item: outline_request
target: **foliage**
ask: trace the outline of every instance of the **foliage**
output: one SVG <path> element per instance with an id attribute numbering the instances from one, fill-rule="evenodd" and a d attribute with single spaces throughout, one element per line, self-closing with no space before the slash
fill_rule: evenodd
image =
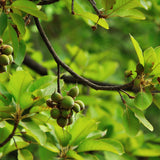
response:
<path id="1" fill-rule="evenodd" d="M 1 70 L 0 78 L 0 159 L 16 159 L 21 160 L 25 159 L 29 160 L 36 159 L 42 160 L 51 159 L 63 159 L 90 160 L 94 159 L 103 160 L 138 160 L 145 157 L 150 160 L 154 160 L 159 159 L 160 155 L 159 115 L 160 101 L 160 62 L 159 31 L 160 21 L 159 17 L 160 9 L 160 2 L 152 0 L 102 0 L 98 1 L 92 0 L 87 1 L 77 0 L 62 0 L 42 1 L 17 0 L 9 1 L 5 0 L 0 2 L 0 56 L 4 55 L 4 45 L 12 46 L 14 62 L 7 62 L 7 70 Z M 63 109 L 67 114 L 66 119 L 73 118 L 73 121 L 68 125 L 58 125 L 56 121 Z M 47 50 L 48 40 L 43 38 L 44 34 L 41 30 L 38 19 L 41 19 L 42 24 L 50 42 L 54 44 L 54 48 Z M 73 102 L 69 107 L 69 115 L 68 108 L 64 106 L 63 97 L 69 97 Z M 54 99 L 53 94 L 59 92 L 61 99 Z M 52 115 L 55 108 L 59 111 L 58 116 Z M 81 107 L 81 112 L 79 102 L 85 103 L 85 109 Z M 78 104 L 79 109 L 75 108 L 75 104 Z M 0 67 L 5 66 L 1 61 Z M 70 113 L 74 110 L 73 117 Z"/>

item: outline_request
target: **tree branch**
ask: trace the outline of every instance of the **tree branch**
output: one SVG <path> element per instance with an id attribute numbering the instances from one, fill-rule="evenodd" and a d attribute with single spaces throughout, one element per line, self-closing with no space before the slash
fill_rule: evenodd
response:
<path id="1" fill-rule="evenodd" d="M 42 1 L 37 4 L 39 5 L 47 5 L 60 1 L 58 0 L 42 0 Z"/>
<path id="2" fill-rule="evenodd" d="M 0 144 L 0 148 L 4 146 L 6 144 L 11 140 L 11 137 L 12 139 L 18 126 L 19 120 L 16 119 L 15 122 L 13 129 L 10 135 L 1 143 Z"/>
<path id="3" fill-rule="evenodd" d="M 24 64 L 33 70 L 37 73 L 41 75 L 47 75 L 48 73 L 47 72 L 47 68 L 46 68 L 42 66 L 31 58 L 30 56 L 26 55 L 23 62 Z"/>
<path id="4" fill-rule="evenodd" d="M 82 77 L 73 71 L 71 68 L 61 61 L 54 49 L 52 48 L 51 44 L 46 35 L 42 27 L 41 26 L 39 21 L 38 18 L 34 17 L 35 23 L 40 34 L 43 40 L 47 47 L 57 64 L 61 65 L 64 69 L 70 73 L 75 79 L 81 81 L 86 85 L 96 90 L 118 90 L 122 89 L 124 90 L 128 88 L 129 87 L 133 86 L 133 81 L 129 83 L 122 85 L 108 86 L 104 86 L 95 84 L 92 82 L 91 82 L 85 78 Z"/>

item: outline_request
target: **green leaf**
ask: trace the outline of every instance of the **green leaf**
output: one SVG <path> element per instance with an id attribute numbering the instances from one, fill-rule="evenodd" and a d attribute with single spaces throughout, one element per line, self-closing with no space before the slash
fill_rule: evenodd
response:
<path id="1" fill-rule="evenodd" d="M 72 138 L 70 142 L 70 145 L 77 145 L 88 136 L 88 134 L 95 130 L 96 130 L 97 126 L 95 121 L 91 119 L 84 117 L 83 118 L 79 118 L 70 130 L 70 134 L 72 135 Z"/>
<path id="2" fill-rule="evenodd" d="M 13 47 L 14 51 L 14 56 L 15 58 L 18 54 L 19 48 L 19 43 L 16 31 L 15 31 L 11 25 L 9 25 L 9 33 L 10 39 L 12 42 Z"/>
<path id="3" fill-rule="evenodd" d="M 13 96 L 11 95 L 3 84 L 0 84 L 0 98 L 4 103 L 5 105 L 9 105 L 11 103 L 12 99 Z"/>
<path id="4" fill-rule="evenodd" d="M 33 156 L 31 152 L 29 150 L 25 149 L 21 150 L 18 150 L 18 160 L 27 160 L 25 159 L 29 160 L 33 160 Z"/>
<path id="5" fill-rule="evenodd" d="M 107 10 L 113 8 L 113 6 L 116 2 L 116 0 L 103 0 L 102 3 L 106 11 Z"/>
<path id="6" fill-rule="evenodd" d="M 28 72 L 24 71 L 18 71 L 16 72 L 11 76 L 10 81 L 8 86 L 10 91 L 14 96 L 17 104 L 21 104 L 20 105 L 21 108 L 25 108 L 28 107 L 29 104 L 32 103 L 31 95 L 32 94 L 27 91 L 28 87 L 32 81 L 32 77 L 31 76 Z"/>
<path id="7" fill-rule="evenodd" d="M 160 156 L 160 151 L 159 153 L 160 149 L 160 145 L 158 144 L 145 143 L 142 147 L 134 151 L 133 154 L 135 156 L 150 157 L 156 157 Z"/>
<path id="8" fill-rule="evenodd" d="M 150 73 L 151 72 L 153 67 L 157 64 L 158 64 L 157 59 L 157 58 L 156 54 L 153 48 L 151 47 L 147 49 L 144 51 L 144 60 L 145 66 L 144 64 L 145 73 Z M 153 72 L 152 74 L 154 74 Z"/>
<path id="9" fill-rule="evenodd" d="M 160 94 L 154 94 L 153 97 L 153 101 L 156 106 L 160 109 Z"/>
<path id="10" fill-rule="evenodd" d="M 25 57 L 26 46 L 24 41 L 22 39 L 19 44 L 19 49 L 17 54 L 14 59 L 14 60 L 17 65 L 21 65 Z"/>
<path id="11" fill-rule="evenodd" d="M 108 24 L 104 18 L 100 18 L 95 14 L 88 12 L 83 12 L 77 15 L 87 18 L 96 23 L 102 27 L 106 29 L 109 29 L 109 25 Z"/>
<path id="12" fill-rule="evenodd" d="M 137 119 L 132 111 L 128 108 L 124 111 L 123 118 L 123 123 L 126 131 L 129 135 L 134 136 L 138 133 L 139 129 L 139 123 L 138 119 Z"/>
<path id="13" fill-rule="evenodd" d="M 46 14 L 38 10 L 37 6 L 33 2 L 25 0 L 21 1 L 14 1 L 11 6 L 13 8 L 15 8 L 27 13 L 32 15 L 41 19 L 46 20 L 47 18 Z"/>
<path id="14" fill-rule="evenodd" d="M 11 17 L 13 22 L 17 27 L 22 37 L 25 33 L 25 27 L 24 18 L 23 20 L 22 16 L 19 15 L 14 13 L 10 13 L 10 17 Z"/>
<path id="15" fill-rule="evenodd" d="M 79 145 L 77 151 L 77 152 L 81 152 L 96 151 L 108 151 L 121 155 L 124 153 L 124 149 L 121 143 L 118 141 L 111 139 L 106 139 L 96 140 L 88 139 L 90 140 L 86 140 Z"/>
<path id="16" fill-rule="evenodd" d="M 141 109 L 139 110 L 144 110 L 148 108 L 152 103 L 152 96 L 151 92 L 147 91 L 148 92 L 142 92 L 144 91 L 140 92 L 136 95 L 136 96 L 134 100 L 134 102 L 137 108 Z"/>
<path id="17" fill-rule="evenodd" d="M 119 10 L 119 12 L 116 12 L 116 16 L 125 17 L 133 18 L 143 20 L 145 19 L 145 15 L 143 13 L 136 9 L 131 9 L 127 10 L 128 9 L 124 10 Z"/>
<path id="18" fill-rule="evenodd" d="M 68 156 L 66 157 L 72 158 L 78 160 L 84 160 L 83 156 L 82 158 L 79 154 L 76 154 L 78 153 L 72 150 L 69 150 L 66 155 Z"/>
<path id="19" fill-rule="evenodd" d="M 0 17 L 0 27 L 1 25 L 0 30 L 0 35 L 1 37 L 6 28 L 7 27 L 8 19 L 7 15 L 3 12 L 1 12 Z"/>
<path id="20" fill-rule="evenodd" d="M 64 130 L 59 126 L 58 125 L 54 125 L 55 132 L 58 139 L 60 145 L 65 146 L 67 146 L 69 143 L 72 137 L 72 136 L 68 131 Z"/>
<path id="21" fill-rule="evenodd" d="M 143 65 L 144 67 L 144 59 L 142 51 L 138 43 L 131 34 L 130 37 L 135 49 L 139 60 L 139 63 Z"/>
<path id="22" fill-rule="evenodd" d="M 131 107 L 131 109 L 135 114 L 135 115 L 142 124 L 151 131 L 153 131 L 153 127 L 150 123 L 145 117 L 143 111 L 140 110 L 135 107 Z"/>
<path id="23" fill-rule="evenodd" d="M 51 84 L 53 84 L 56 79 L 57 79 L 56 76 L 48 75 L 46 76 L 40 77 L 40 78 L 36 80 L 30 85 L 29 90 L 30 92 L 34 92 L 36 90 L 44 88 Z"/>
<path id="24" fill-rule="evenodd" d="M 7 146 L 5 148 L 3 154 L 4 152 L 4 155 L 8 154 L 8 153 L 13 151 L 18 149 L 16 147 L 15 145 L 15 143 L 16 141 L 16 144 L 19 150 L 20 149 L 26 147 L 30 144 L 29 143 L 24 141 L 22 138 L 15 136 L 13 141 L 13 139 L 11 139 L 11 140 Z M 15 142 L 14 141 L 15 139 Z"/>
<path id="25" fill-rule="evenodd" d="M 37 124 L 32 121 L 28 122 L 21 122 L 20 125 L 24 127 L 27 133 L 27 135 L 31 136 L 32 137 L 39 143 L 43 146 L 44 144 L 45 146 L 46 139 L 46 135 L 45 134 L 40 128 Z"/>
<path id="26" fill-rule="evenodd" d="M 116 3 L 113 8 L 113 12 L 118 12 L 119 10 L 130 9 L 137 7 L 140 7 L 141 5 L 138 0 L 116 0 Z"/>
<path id="27" fill-rule="evenodd" d="M 46 142 L 44 146 L 43 144 L 43 147 L 52 152 L 59 153 L 60 152 L 58 148 L 53 144 L 49 142 Z"/>

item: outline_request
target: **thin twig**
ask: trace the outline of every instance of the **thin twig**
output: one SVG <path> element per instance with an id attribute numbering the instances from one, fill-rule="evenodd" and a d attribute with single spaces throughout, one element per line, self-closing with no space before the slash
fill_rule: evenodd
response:
<path id="1" fill-rule="evenodd" d="M 126 102 L 123 97 L 121 93 L 120 92 L 119 90 L 118 92 L 121 98 L 123 104 L 126 105 Z"/>
<path id="2" fill-rule="evenodd" d="M 121 91 L 127 95 L 130 99 L 134 99 L 135 97 L 136 96 L 132 96 L 128 93 L 122 89 L 119 91 Z"/>
<path id="3" fill-rule="evenodd" d="M 71 11 L 72 14 L 74 15 L 75 14 L 74 9 L 74 0 L 72 0 Z"/>
<path id="4" fill-rule="evenodd" d="M 60 93 L 61 93 L 60 86 L 60 66 L 57 62 L 57 92 Z"/>
<path id="5" fill-rule="evenodd" d="M 53 49 L 51 44 L 42 27 L 41 26 L 39 21 L 38 18 L 34 17 L 35 23 L 40 34 L 42 38 L 48 49 L 52 55 L 57 64 L 61 65 L 65 70 L 69 72 L 72 76 L 78 80 L 81 80 L 82 81 L 87 85 L 92 88 L 96 90 L 118 90 L 122 89 L 124 90 L 129 87 L 132 86 L 133 86 L 133 81 L 129 83 L 123 85 L 111 86 L 103 86 L 97 85 L 82 77 L 76 73 L 67 65 L 61 61 L 54 49 Z"/>
<path id="6" fill-rule="evenodd" d="M 96 4 L 94 0 L 88 0 L 92 6 L 99 17 L 101 17 L 101 13 L 96 6 Z"/>

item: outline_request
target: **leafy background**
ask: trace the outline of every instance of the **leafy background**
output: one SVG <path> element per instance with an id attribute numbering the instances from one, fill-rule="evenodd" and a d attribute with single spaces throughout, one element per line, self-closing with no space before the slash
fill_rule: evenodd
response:
<path id="1" fill-rule="evenodd" d="M 95 160 L 93 159 L 118 160 L 159 160 L 160 152 L 160 126 L 159 109 L 153 102 L 145 111 L 145 115 L 154 128 L 153 133 L 151 128 L 143 118 L 140 112 L 133 110 L 127 110 L 123 104 L 118 93 L 109 91 L 98 91 L 79 85 L 80 91 L 79 99 L 83 100 L 86 105 L 85 113 L 76 117 L 76 121 L 72 127 L 63 132 L 62 129 L 57 126 L 55 121 L 50 118 L 48 122 L 49 111 L 43 111 L 45 107 L 44 101 L 49 97 L 56 87 L 56 78 L 52 71 L 56 71 L 56 63 L 52 60 L 50 55 L 40 37 L 33 20 L 26 29 L 26 32 L 21 43 L 23 47 L 23 40 L 26 45 L 26 53 L 43 66 L 49 70 L 49 76 L 43 78 L 39 75 L 24 65 L 20 67 L 13 65 L 9 68 L 9 72 L 13 74 L 10 82 L 4 82 L 6 78 L 6 73 L 0 75 L 0 82 L 3 84 L 0 89 L 5 94 L 8 90 L 10 94 L 7 93 L 8 103 L 14 98 L 22 107 L 26 109 L 32 104 L 31 97 L 33 93 L 41 97 L 37 104 L 33 104 L 34 107 L 30 110 L 30 114 L 35 114 L 30 121 L 26 118 L 20 125 L 19 129 L 24 128 L 28 133 L 26 138 L 36 143 L 22 142 L 22 137 L 15 136 L 16 143 L 24 150 L 18 150 L 18 156 L 13 140 L 0 150 L 0 156 L 3 155 L 2 160 L 9 159 L 34 159 L 40 160 L 49 159 L 55 159 L 61 148 L 68 146 L 72 147 L 66 155 L 75 159 Z M 88 78 L 114 84 L 122 84 L 129 80 L 124 75 L 125 70 L 138 63 L 138 59 L 130 38 L 129 33 L 138 41 L 143 51 L 150 47 L 154 48 L 160 45 L 160 20 L 159 16 L 160 10 L 160 3 L 158 0 L 154 1 L 143 1 L 145 7 L 140 9 L 147 19 L 143 20 L 128 18 L 115 17 L 107 19 L 109 26 L 109 30 L 98 26 L 97 30 L 94 31 L 90 28 L 95 24 L 82 16 L 76 15 L 71 15 L 66 5 L 67 1 L 63 0 L 57 3 L 43 7 L 42 10 L 48 15 L 48 20 L 41 22 L 44 28 L 55 49 L 62 60 L 68 64 L 75 72 Z M 94 12 L 88 4 L 81 0 L 77 0 L 77 9 L 80 6 L 82 11 Z M 3 121 L 1 121 L 0 126 L 4 130 L 0 132 L 3 137 L 1 141 L 5 138 L 5 134 L 10 132 L 11 122 L 5 122 L 5 130 Z M 74 85 L 61 83 L 63 94 Z M 28 88 L 26 93 L 26 88 L 18 88 L 20 81 L 17 82 L 17 77 L 22 80 L 27 77 L 23 83 Z M 102 8 L 105 0 L 97 1 L 97 7 Z M 140 124 L 133 114 L 135 111 L 141 122 Z M 21 63 L 22 59 L 17 59 L 17 64 Z M 142 122 L 149 127 L 146 128 L 142 125 Z M 1 111 L 4 111 L 6 108 L 1 107 Z M 13 8 L 19 4 L 14 3 Z M 28 72 L 22 72 L 22 68 Z M 73 61 L 70 60 L 76 55 Z M 14 14 L 10 16 L 14 19 Z M 62 68 L 62 73 L 66 73 Z M 32 86 L 27 85 L 32 82 Z M 15 110 L 11 106 L 10 110 Z M 41 113 L 35 115 L 37 111 Z M 3 99 L 1 98 L 2 103 L 3 105 Z M 16 68 L 18 72 L 15 72 Z"/>

